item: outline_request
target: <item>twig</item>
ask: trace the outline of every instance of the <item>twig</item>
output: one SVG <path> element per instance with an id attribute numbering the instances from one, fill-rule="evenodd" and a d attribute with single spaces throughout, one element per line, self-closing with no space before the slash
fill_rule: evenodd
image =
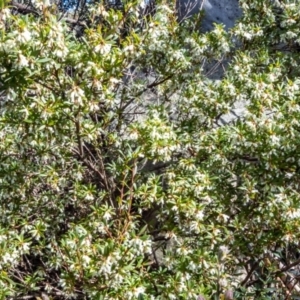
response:
<path id="1" fill-rule="evenodd" d="M 28 7 L 28 5 L 26 5 L 19 3 L 15 1 L 12 1 L 8 4 L 14 7 L 16 9 L 21 13 L 23 12 L 24 13 L 32 13 L 38 16 L 40 16 L 39 12 L 35 10 L 32 8 Z"/>
<path id="2" fill-rule="evenodd" d="M 261 259 L 257 261 L 256 261 L 253 265 L 250 270 L 247 274 L 247 275 L 241 283 L 241 287 L 242 286 L 246 285 L 247 282 L 252 275 L 253 273 L 256 269 L 259 264 L 259 263 L 261 260 Z"/>
<path id="3" fill-rule="evenodd" d="M 41 16 L 41 14 L 35 9 L 31 7 L 28 7 L 28 5 L 26 5 L 19 3 L 15 1 L 12 1 L 8 4 L 10 5 L 18 11 L 18 12 L 27 14 L 31 13 L 37 16 Z M 63 20 L 67 23 L 71 25 L 80 25 L 86 27 L 86 23 L 81 21 L 78 20 L 80 19 L 65 18 L 61 18 L 61 17 L 57 20 Z"/>

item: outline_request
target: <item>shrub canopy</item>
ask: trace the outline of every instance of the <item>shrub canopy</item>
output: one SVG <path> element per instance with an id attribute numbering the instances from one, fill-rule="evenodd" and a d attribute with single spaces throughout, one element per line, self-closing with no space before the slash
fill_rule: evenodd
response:
<path id="1" fill-rule="evenodd" d="M 57 8 L 46 1 L 36 0 L 26 7 L 11 3 L 1 3 L 0 20 L 0 297 L 11 299 L 27 296 L 55 299 L 200 299 L 200 294 L 210 299 L 234 291 L 236 299 L 265 299 L 272 294 L 282 295 L 297 294 L 300 289 L 296 278 L 299 261 L 300 195 L 300 138 L 300 82 L 299 78 L 300 6 L 299 1 L 241 0 L 244 16 L 229 33 L 219 24 L 211 32 L 200 33 L 201 14 L 178 24 L 173 4 L 161 1 L 149 10 L 140 3 L 129 1 L 115 8 L 102 2 L 88 5 L 84 21 L 61 17 Z M 229 63 L 221 80 L 213 80 L 205 70 L 208 63 L 222 64 L 225 59 Z M 221 120 L 237 102 L 245 104 L 244 115 L 224 124 Z"/>

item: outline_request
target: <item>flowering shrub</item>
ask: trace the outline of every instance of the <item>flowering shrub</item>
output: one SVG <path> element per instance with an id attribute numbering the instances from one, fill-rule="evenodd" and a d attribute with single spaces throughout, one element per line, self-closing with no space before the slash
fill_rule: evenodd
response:
<path id="1" fill-rule="evenodd" d="M 14 7 L 3 2 L 0 6 L 0 225 L 0 294 L 2 298 L 15 299 L 22 296 L 58 299 L 199 299 L 216 297 L 266 299 L 272 294 L 287 295 L 298 294 L 297 268 L 299 263 L 300 167 L 300 93 L 299 68 L 300 4 L 296 1 L 253 1 L 241 0 L 244 16 L 229 33 L 219 24 L 213 31 L 203 34 L 193 27 L 193 18 L 178 25 L 174 8 L 168 2 L 159 2 L 153 11 L 144 15 L 139 3 L 124 2 L 122 9 L 109 9 L 102 3 L 89 6 L 90 26 L 78 37 L 70 28 L 70 20 L 57 18 L 55 6 L 35 0 L 27 14 L 14 14 Z M 231 61 L 221 80 L 215 81 L 206 76 L 204 65 L 225 58 Z M 245 115 L 223 126 L 218 122 L 239 101 L 245 101 Z"/>

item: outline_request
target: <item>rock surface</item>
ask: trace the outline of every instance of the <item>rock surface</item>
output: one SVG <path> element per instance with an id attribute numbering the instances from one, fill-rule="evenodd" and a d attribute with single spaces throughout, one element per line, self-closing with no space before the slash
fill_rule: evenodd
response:
<path id="1" fill-rule="evenodd" d="M 197 13 L 204 9 L 205 15 L 202 24 L 202 31 L 208 31 L 214 28 L 214 23 L 220 23 L 224 24 L 226 29 L 233 27 L 236 21 L 243 14 L 239 6 L 238 0 L 178 0 L 178 6 L 177 4 L 178 14 L 181 21 Z"/>
<path id="2" fill-rule="evenodd" d="M 239 6 L 239 0 L 177 0 L 177 7 L 179 19 L 182 21 L 187 18 L 203 10 L 204 12 L 204 17 L 202 22 L 201 31 L 208 32 L 214 28 L 214 23 L 224 24 L 227 31 L 234 26 L 236 22 L 242 15 L 242 11 Z M 226 66 L 230 61 L 230 59 L 225 59 L 227 60 L 207 63 L 204 67 L 204 70 L 207 75 L 207 77 L 213 80 L 219 80 L 223 78 Z M 234 104 L 234 105 L 229 113 L 221 117 L 219 126 L 225 125 L 244 115 L 246 110 L 246 102 L 239 102 Z"/>
<path id="3" fill-rule="evenodd" d="M 211 31 L 214 27 L 215 23 L 223 24 L 226 30 L 228 30 L 234 26 L 236 22 L 242 15 L 242 11 L 239 6 L 239 0 L 177 0 L 177 9 L 179 20 L 183 21 L 193 15 L 203 10 L 204 14 L 200 30 L 203 32 Z M 211 80 L 221 80 L 224 76 L 227 67 L 230 62 L 230 58 L 228 57 L 218 61 L 213 61 L 207 62 L 202 66 L 205 76 Z M 234 103 L 229 113 L 222 115 L 219 120 L 218 126 L 223 126 L 235 120 L 244 116 L 247 110 L 246 106 L 248 105 L 243 101 Z M 149 91 L 143 95 L 142 101 L 147 104 L 159 101 L 156 94 Z M 149 84 L 155 80 L 155 75 L 151 77 L 148 73 L 146 76 Z M 147 3 L 149 3 L 154 0 L 143 0 Z M 138 76 L 144 77 L 145 73 Z"/>

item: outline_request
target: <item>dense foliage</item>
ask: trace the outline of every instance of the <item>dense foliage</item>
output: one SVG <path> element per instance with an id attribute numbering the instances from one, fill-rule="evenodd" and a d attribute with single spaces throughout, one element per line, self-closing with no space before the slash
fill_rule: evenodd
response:
<path id="1" fill-rule="evenodd" d="M 34 0 L 28 10 L 2 2 L 0 13 L 0 277 L 0 298 L 17 299 L 22 296 L 50 299 L 197 299 L 201 295 L 211 299 L 234 291 L 236 299 L 272 299 L 289 299 L 290 295 L 299 293 L 297 267 L 299 263 L 300 211 L 300 80 L 299 75 L 300 1 L 240 0 L 245 15 L 229 33 L 219 24 L 209 33 L 200 33 L 201 15 L 178 24 L 173 5 L 162 1 L 150 10 L 145 10 L 143 3 L 123 2 L 122 7 L 110 8 L 102 3 L 87 6 L 89 20 L 81 24 L 81 34 L 73 28 L 74 22 L 59 16 L 58 9 L 46 1 Z M 210 80 L 203 67 L 209 62 L 221 62 L 225 59 L 230 62 L 222 80 Z M 221 119 L 237 101 L 246 103 L 247 109 L 242 117 L 222 125 Z"/>

